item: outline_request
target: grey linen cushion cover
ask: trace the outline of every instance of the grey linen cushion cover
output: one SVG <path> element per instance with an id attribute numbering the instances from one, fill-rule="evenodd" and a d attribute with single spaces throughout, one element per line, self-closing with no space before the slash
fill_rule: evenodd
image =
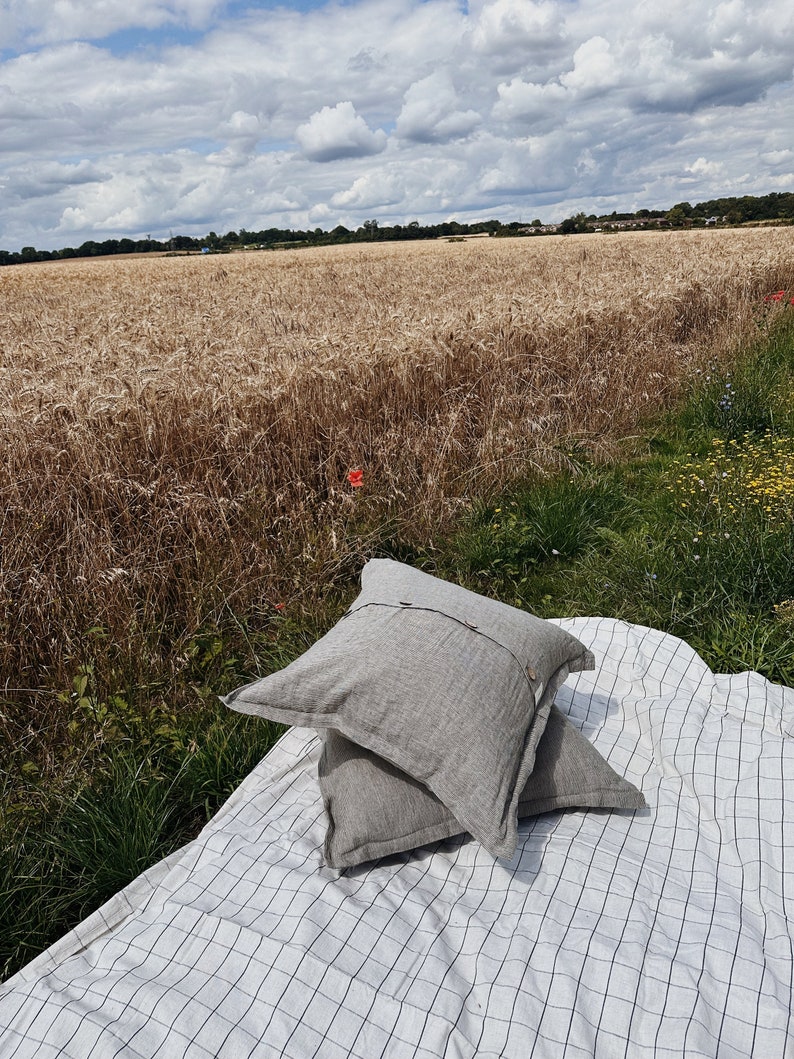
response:
<path id="1" fill-rule="evenodd" d="M 536 747 L 546 725 L 554 694 L 570 672 L 594 667 L 593 656 L 573 635 L 542 619 L 389 559 L 369 560 L 361 574 L 361 592 L 343 618 L 309 650 L 284 669 L 232 692 L 222 700 L 233 709 L 295 726 L 336 729 L 349 740 L 375 753 L 430 789 L 462 826 L 494 856 L 511 858 L 517 842 L 517 803 L 534 764 Z"/>
<path id="2" fill-rule="evenodd" d="M 333 729 L 323 732 L 323 748 L 319 764 L 319 781 L 328 822 L 323 858 L 332 868 L 343 869 L 457 835 L 464 830 L 442 802 L 427 788 L 371 752 L 354 744 Z M 571 807 L 636 809 L 646 807 L 645 799 L 635 786 L 617 774 L 603 757 L 557 707 L 552 705 L 545 730 L 537 746 L 534 767 L 525 784 L 518 802 L 518 818 Z"/>

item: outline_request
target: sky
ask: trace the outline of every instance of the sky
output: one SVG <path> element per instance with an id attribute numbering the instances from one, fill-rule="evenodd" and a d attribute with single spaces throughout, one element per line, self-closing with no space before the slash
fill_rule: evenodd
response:
<path id="1" fill-rule="evenodd" d="M 369 218 L 385 224 L 450 220 L 557 221 L 573 214 L 667 208 L 678 202 L 794 190 L 794 4 L 789 0 L 395 0 L 298 0 L 0 0 L 0 250 L 75 248 L 86 240 L 285 228 L 356 228 Z"/>

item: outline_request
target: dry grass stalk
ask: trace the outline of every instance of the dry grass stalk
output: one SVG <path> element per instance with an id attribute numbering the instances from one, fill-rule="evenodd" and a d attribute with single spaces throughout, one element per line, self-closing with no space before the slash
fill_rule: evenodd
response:
<path id="1" fill-rule="evenodd" d="M 0 270 L 0 400 L 2 524 L 0 659 L 7 686 L 0 711 L 0 733 L 11 746 L 62 738 L 65 709 L 53 691 L 66 689 L 77 665 L 98 653 L 86 630 L 101 626 L 108 645 L 97 680 L 173 688 L 180 671 L 180 647 L 228 611 L 265 622 L 275 602 L 312 600 L 335 567 L 358 560 L 361 528 L 397 517 L 427 536 L 466 498 L 499 486 L 526 468 L 558 466 L 573 439 L 606 458 L 643 417 L 672 401 L 695 364 L 726 353 L 751 332 L 760 297 L 772 288 L 793 286 L 792 229 L 380 245 L 226 257 L 79 261 Z M 365 486 L 354 492 L 345 480 L 349 469 L 364 468 Z"/>

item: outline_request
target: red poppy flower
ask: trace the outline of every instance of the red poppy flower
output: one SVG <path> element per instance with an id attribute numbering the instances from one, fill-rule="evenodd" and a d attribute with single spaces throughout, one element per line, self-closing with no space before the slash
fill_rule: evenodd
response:
<path id="1" fill-rule="evenodd" d="M 285 608 L 285 603 L 281 602 L 273 604 L 275 610 L 279 611 L 283 611 Z"/>
<path id="2" fill-rule="evenodd" d="M 776 292 L 768 294 L 764 299 L 765 303 L 774 302 L 778 302 L 782 301 L 785 296 L 785 291 L 781 290 Z"/>
<path id="3" fill-rule="evenodd" d="M 360 470 L 354 470 L 348 473 L 347 479 L 351 486 L 355 488 L 361 487 L 363 484 L 363 471 L 359 469 Z"/>

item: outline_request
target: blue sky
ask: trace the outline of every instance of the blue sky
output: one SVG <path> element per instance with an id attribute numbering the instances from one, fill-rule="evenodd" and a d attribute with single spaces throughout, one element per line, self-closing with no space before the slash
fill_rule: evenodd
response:
<path id="1" fill-rule="evenodd" d="M 679 201 L 794 190 L 794 7 L 789 0 L 652 0 L 363 0 L 280 4 L 215 0 L 0 0 L 0 249 L 53 248 L 113 237 L 284 227 L 353 227 L 374 216 L 383 224 L 449 219 L 558 220 L 580 210 L 600 212 L 669 206 Z"/>
<path id="2" fill-rule="evenodd" d="M 110 52 L 115 56 L 122 57 L 137 50 L 156 51 L 176 46 L 188 47 L 200 45 L 201 40 L 204 35 L 202 31 L 187 28 L 180 26 L 163 28 L 149 29 L 137 27 L 125 28 L 98 38 L 87 38 Z"/>

